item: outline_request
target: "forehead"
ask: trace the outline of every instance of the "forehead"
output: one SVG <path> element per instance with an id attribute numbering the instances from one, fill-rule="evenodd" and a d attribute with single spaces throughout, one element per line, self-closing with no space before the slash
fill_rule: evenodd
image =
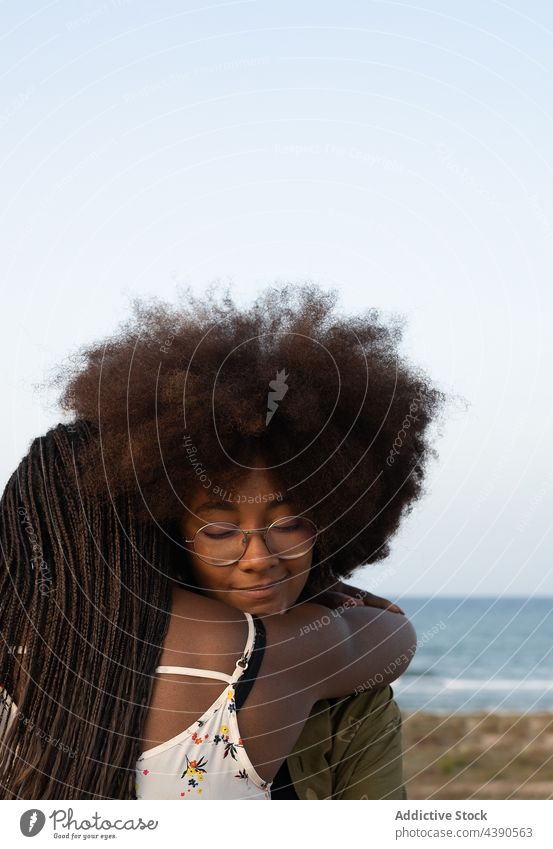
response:
<path id="1" fill-rule="evenodd" d="M 211 506 L 218 503 L 253 499 L 265 501 L 273 501 L 282 500 L 287 497 L 286 491 L 275 475 L 271 474 L 270 470 L 260 469 L 252 469 L 233 476 L 224 477 L 220 480 L 208 480 L 194 488 L 190 499 L 196 508 L 205 503 Z"/>
<path id="2" fill-rule="evenodd" d="M 280 506 L 293 507 L 294 503 L 292 499 L 284 497 L 278 497 L 255 500 L 246 499 L 237 497 L 240 493 L 229 493 L 229 498 L 225 500 L 210 497 L 194 506 L 195 512 L 206 512 L 212 510 L 222 510 L 230 512 L 238 512 L 242 506 L 257 504 L 260 508 L 268 508 Z"/>

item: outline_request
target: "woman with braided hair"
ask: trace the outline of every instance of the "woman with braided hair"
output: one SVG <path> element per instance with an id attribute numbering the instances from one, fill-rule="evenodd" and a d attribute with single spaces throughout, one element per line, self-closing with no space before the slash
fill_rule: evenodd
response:
<path id="1" fill-rule="evenodd" d="M 365 607 L 328 609 L 320 604 L 356 566 L 382 560 L 402 516 L 420 495 L 425 464 L 432 453 L 424 434 L 443 396 L 397 356 L 398 327 L 383 324 L 375 312 L 346 319 L 333 315 L 334 296 L 310 286 L 268 290 L 249 310 L 240 310 L 229 300 L 191 301 L 179 310 L 162 304 L 136 305 L 134 318 L 113 338 L 82 351 L 59 375 L 62 406 L 73 418 L 35 441 L 5 488 L 0 511 L 1 574 L 0 581 L 1 674 L 12 718 L 0 735 L 0 781 L 3 798 L 202 798 L 203 787 L 225 794 L 202 758 L 188 756 L 195 745 L 226 753 L 243 798 L 261 798 L 288 754 L 328 707 L 320 701 L 382 689 L 403 671 L 412 656 L 413 632 L 404 616 Z M 233 721 L 240 696 L 240 737 L 218 730 L 219 741 L 207 741 L 203 719 L 220 701 L 221 682 L 192 676 L 204 667 L 230 680 L 227 709 Z M 183 775 L 172 775 L 168 795 L 158 796 L 145 779 L 164 769 L 147 769 L 148 753 L 163 756 L 181 742 L 188 744 Z"/>

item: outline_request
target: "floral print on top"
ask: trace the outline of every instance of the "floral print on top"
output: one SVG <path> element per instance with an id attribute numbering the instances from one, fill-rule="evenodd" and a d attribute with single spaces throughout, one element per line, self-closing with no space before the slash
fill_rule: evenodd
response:
<path id="1" fill-rule="evenodd" d="M 229 683 L 218 698 L 193 725 L 169 740 L 143 752 L 136 762 L 136 777 L 135 790 L 137 799 L 270 799 L 270 782 L 264 782 L 257 773 L 247 755 L 238 727 L 235 697 L 235 687 L 246 669 L 254 647 L 254 624 L 252 615 L 245 612 L 248 622 L 248 637 L 243 656 L 238 662 L 232 676 L 217 672 L 183 667 L 159 666 L 155 672 L 171 672 L 225 680 Z"/>

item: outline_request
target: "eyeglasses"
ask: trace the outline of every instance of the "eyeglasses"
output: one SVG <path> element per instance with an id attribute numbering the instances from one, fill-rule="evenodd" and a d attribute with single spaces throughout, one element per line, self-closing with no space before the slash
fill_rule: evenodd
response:
<path id="1" fill-rule="evenodd" d="M 239 561 L 246 551 L 249 535 L 262 532 L 265 544 L 270 553 L 287 560 L 296 558 L 308 553 L 314 546 L 318 533 L 317 526 L 308 518 L 296 516 L 288 516 L 280 518 L 265 528 L 244 530 L 232 523 L 224 522 L 211 522 L 199 528 L 191 539 L 185 539 L 184 542 L 193 544 L 194 551 L 199 558 L 210 565 L 225 566 Z"/>

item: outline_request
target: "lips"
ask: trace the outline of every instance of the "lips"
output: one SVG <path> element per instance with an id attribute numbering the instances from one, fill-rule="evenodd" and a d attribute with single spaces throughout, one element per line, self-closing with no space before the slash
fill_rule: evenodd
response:
<path id="1" fill-rule="evenodd" d="M 281 579 L 269 583 L 259 584 L 241 588 L 238 587 L 234 590 L 250 601 L 260 601 L 270 602 L 275 600 L 280 596 L 281 588 L 285 579 Z"/>
<path id="2" fill-rule="evenodd" d="M 276 586 L 284 581 L 286 579 L 282 578 L 277 580 L 262 584 L 252 585 L 245 587 L 238 587 L 233 589 L 243 592 L 260 591 L 267 590 Z"/>

